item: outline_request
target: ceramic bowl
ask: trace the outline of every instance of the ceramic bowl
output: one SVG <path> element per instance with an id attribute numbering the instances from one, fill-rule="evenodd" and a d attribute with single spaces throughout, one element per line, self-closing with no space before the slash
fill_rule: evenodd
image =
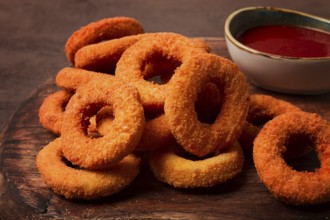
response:
<path id="1" fill-rule="evenodd" d="M 237 40 L 238 36 L 244 31 L 248 29 L 256 26 L 273 24 L 280 25 L 286 25 L 308 27 L 324 31 L 330 33 L 330 21 L 326 19 L 300 12 L 286 9 L 270 7 L 249 7 L 235 11 L 228 16 L 225 23 L 225 38 L 229 53 L 232 59 L 246 75 L 250 82 L 258 86 L 269 90 L 293 94 L 315 94 L 326 93 L 330 91 L 330 57 L 314 58 L 308 58 L 288 57 L 266 53 L 251 48 L 244 45 Z"/>

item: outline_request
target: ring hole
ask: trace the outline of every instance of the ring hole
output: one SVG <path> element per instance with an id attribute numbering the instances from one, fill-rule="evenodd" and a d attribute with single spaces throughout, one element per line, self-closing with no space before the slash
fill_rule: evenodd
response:
<path id="1" fill-rule="evenodd" d="M 165 84 L 170 80 L 176 69 L 180 66 L 181 66 L 182 62 L 172 58 L 165 57 L 159 53 L 155 53 L 150 56 L 150 58 L 146 59 L 142 66 L 142 73 L 144 77 L 147 81 L 152 82 L 158 84 Z"/>
<path id="2" fill-rule="evenodd" d="M 248 118 L 248 121 L 254 125 L 260 128 L 262 128 L 268 121 L 272 120 L 275 116 L 266 115 L 262 114 L 256 114 L 254 116 L 256 117 L 252 118 Z"/>
<path id="3" fill-rule="evenodd" d="M 286 152 L 283 153 L 283 157 L 288 165 L 292 167 L 293 170 L 300 171 L 314 172 L 316 168 L 317 169 L 320 168 L 320 162 L 314 147 L 313 142 L 307 135 L 301 134 L 294 134 L 289 137 L 289 138 L 286 144 Z"/>
<path id="4" fill-rule="evenodd" d="M 197 99 L 195 103 L 195 110 L 197 114 L 198 120 L 203 123 L 209 124 L 213 124 L 215 121 L 221 109 L 222 102 L 222 98 L 223 94 L 219 89 L 216 84 L 212 83 L 207 83 L 201 90 L 197 95 Z"/>
<path id="5" fill-rule="evenodd" d="M 95 124 L 96 132 L 102 137 L 108 133 L 111 132 L 112 128 L 112 124 L 114 120 L 115 116 L 113 111 L 113 107 L 108 105 L 103 107 L 96 113 L 95 118 Z"/>
<path id="6" fill-rule="evenodd" d="M 204 160 L 208 158 L 212 157 L 212 155 L 207 155 L 202 157 L 194 155 L 182 149 L 178 149 L 177 154 L 179 156 L 185 159 L 193 161 L 197 161 Z"/>
<path id="7" fill-rule="evenodd" d="M 72 164 L 72 163 L 63 156 L 62 155 L 61 160 L 67 167 L 69 167 L 75 169 L 80 169 L 78 170 L 82 169 L 77 165 Z"/>
<path id="8" fill-rule="evenodd" d="M 112 106 L 108 106 L 103 103 L 90 103 L 84 110 L 81 114 L 82 118 L 81 119 L 81 125 L 82 129 L 85 133 L 85 135 L 91 138 L 99 138 L 104 136 L 107 132 L 110 126 L 106 125 L 105 124 L 105 122 L 109 123 L 109 121 L 112 122 L 114 118 L 114 115 L 112 110 Z M 100 124 L 104 124 L 102 127 L 103 130 L 100 133 Z"/>
<path id="9" fill-rule="evenodd" d="M 151 110 L 151 112 L 149 109 L 149 111 L 145 109 L 144 108 L 144 112 L 145 122 L 153 121 L 152 120 L 157 118 L 161 115 L 165 113 L 164 112 L 163 110 L 159 111 L 155 111 Z"/>

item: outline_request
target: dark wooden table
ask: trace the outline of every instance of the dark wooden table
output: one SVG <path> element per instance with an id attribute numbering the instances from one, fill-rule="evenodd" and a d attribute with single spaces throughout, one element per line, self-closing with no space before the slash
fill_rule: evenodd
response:
<path id="1" fill-rule="evenodd" d="M 246 167 L 247 173 L 233 182 L 234 186 L 226 186 L 204 191 L 178 191 L 153 182 L 144 187 L 140 177 L 135 186 L 141 187 L 141 195 L 147 191 L 145 201 L 142 195 L 131 196 L 135 191 L 131 188 L 125 193 L 114 198 L 91 205 L 83 203 L 70 215 L 72 204 L 64 203 L 61 199 L 52 197 L 53 204 L 46 204 L 45 196 L 50 196 L 45 188 L 36 196 L 33 192 L 34 181 L 40 178 L 34 173 L 28 184 L 20 181 L 25 180 L 25 166 L 30 166 L 39 145 L 33 146 L 34 142 L 28 142 L 26 151 L 21 151 L 25 146 L 26 135 L 31 134 L 35 138 L 49 140 L 52 136 L 39 128 L 36 118 L 36 109 L 42 97 L 54 89 L 52 78 L 59 69 L 70 65 L 64 56 L 63 48 L 67 38 L 74 30 L 87 23 L 104 17 L 129 16 L 138 19 L 143 25 L 146 32 L 168 31 L 180 33 L 192 37 L 214 37 L 209 39 L 218 54 L 228 56 L 223 47 L 223 27 L 226 16 L 234 10 L 244 6 L 267 5 L 295 9 L 330 19 L 330 2 L 321 0 L 313 1 L 247 1 L 215 0 L 197 1 L 180 0 L 162 1 L 145 0 L 135 1 L 131 0 L 109 1 L 104 0 L 94 1 L 70 1 L 62 0 L 28 1 L 12 0 L 0 2 L 0 21 L 1 25 L 0 48 L 0 124 L 1 133 L 0 141 L 0 219 L 15 219 L 26 216 L 38 218 L 83 216 L 90 218 L 103 216 L 98 214 L 108 203 L 113 204 L 113 216 L 120 218 L 173 218 L 200 219 L 205 210 L 205 218 L 257 218 L 306 219 L 330 219 L 329 204 L 304 209 L 283 205 L 267 194 L 255 196 L 253 194 L 267 191 L 261 186 L 254 189 L 258 191 L 243 190 L 242 200 L 227 200 L 231 202 L 218 202 L 235 194 L 235 189 L 241 187 L 240 179 L 250 183 L 257 180 L 245 178 L 250 175 L 256 177 L 251 160 Z M 330 95 L 307 97 L 269 93 L 292 102 L 309 111 L 317 112 L 330 121 Z M 13 161 L 20 164 L 13 170 L 8 169 L 8 155 L 12 156 Z M 39 129 L 38 132 L 29 130 L 28 134 L 22 133 L 28 128 Z M 269 92 L 252 87 L 253 91 L 263 93 Z M 212 203 L 223 205 L 214 209 Z M 32 187 L 30 191 L 22 191 L 28 186 Z M 27 204 L 36 204 L 36 207 L 26 207 Z M 18 157 L 29 153 L 31 157 Z M 228 189 L 230 193 L 223 193 L 224 189 Z M 169 206 L 170 196 L 173 204 Z M 141 211 L 136 209 L 141 205 Z M 156 191 L 157 186 L 162 190 Z M 204 205 L 199 207 L 198 202 Z M 142 174 L 149 176 L 148 172 Z M 127 204 L 127 209 L 122 207 Z M 209 200 L 209 208 L 206 207 Z"/>

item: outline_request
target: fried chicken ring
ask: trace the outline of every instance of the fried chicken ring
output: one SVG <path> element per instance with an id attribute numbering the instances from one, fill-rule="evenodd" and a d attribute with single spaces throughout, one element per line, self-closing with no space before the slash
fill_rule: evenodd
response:
<path id="1" fill-rule="evenodd" d="M 231 179 L 239 173 L 241 172 L 244 162 L 244 157 L 242 149 L 238 142 L 235 141 L 234 143 L 222 152 L 217 155 L 204 159 L 194 160 L 186 159 L 180 155 L 180 149 L 178 145 L 174 147 L 162 148 L 152 152 L 150 156 L 149 163 L 155 176 L 159 181 L 164 182 L 177 188 L 188 188 L 207 187 L 211 187 L 217 184 L 225 182 Z"/>
<path id="2" fill-rule="evenodd" d="M 330 200 L 330 125 L 326 120 L 322 119 L 319 115 L 315 114 L 297 111 L 283 114 L 266 123 L 259 133 L 254 142 L 253 153 L 253 158 L 257 172 L 261 180 L 272 194 L 277 198 L 286 203 L 296 205 L 307 205 L 325 202 Z M 283 153 L 286 149 L 287 143 L 293 135 L 302 135 L 309 138 L 314 145 L 320 161 L 320 168 L 312 172 L 300 172 L 292 169 L 285 161 L 282 156 Z"/>
<path id="3" fill-rule="evenodd" d="M 56 134 L 61 134 L 61 129 L 63 118 L 65 108 L 70 99 L 72 95 L 73 94 L 65 90 L 61 90 L 51 94 L 44 99 L 42 104 L 39 109 L 39 113 L 38 114 L 40 123 L 47 129 Z"/>
<path id="4" fill-rule="evenodd" d="M 177 142 L 185 149 L 192 154 L 198 156 L 205 156 L 225 148 L 229 146 L 240 134 L 245 121 L 248 109 L 249 103 L 248 85 L 243 74 L 234 63 L 224 58 L 215 55 L 204 53 L 197 55 L 183 63 L 173 76 L 171 80 L 172 83 L 167 95 L 164 108 L 168 124 Z M 210 124 L 203 123 L 199 121 L 195 108 L 195 103 L 199 94 L 204 86 L 211 82 L 214 83 L 222 94 L 220 96 L 222 101 L 220 110 L 214 122 Z"/>
<path id="5" fill-rule="evenodd" d="M 109 79 L 111 80 L 115 77 L 112 75 L 86 70 L 68 67 L 65 67 L 60 70 L 57 74 L 55 80 L 55 82 L 57 86 L 65 89 L 70 91 L 74 91 L 83 85 L 94 79 L 98 79 L 105 80 Z"/>
<path id="6" fill-rule="evenodd" d="M 101 42 L 102 41 L 111 39 L 120 38 L 126 36 L 139 34 L 144 33 L 142 25 L 136 20 L 132 18 L 126 17 L 115 17 L 111 18 L 105 18 L 88 24 L 82 27 L 78 30 L 73 33 L 68 39 L 65 45 L 65 53 L 69 61 L 74 65 L 74 58 L 77 51 L 81 48 L 88 45 Z"/>
<path id="7" fill-rule="evenodd" d="M 115 73 L 116 65 L 121 56 L 127 48 L 128 48 L 144 37 L 149 34 L 139 34 L 137 35 L 133 35 L 101 42 L 96 44 L 92 44 L 84 47 L 78 50 L 75 56 L 75 66 L 78 68 L 94 71 L 108 73 Z"/>
<path id="8" fill-rule="evenodd" d="M 146 68 L 149 61 L 158 57 L 167 59 L 169 63 L 183 63 L 193 54 L 204 52 L 208 52 L 209 48 L 206 43 L 204 43 L 200 40 L 193 40 L 181 35 L 173 33 L 154 33 L 147 36 L 138 41 L 124 52 L 117 64 L 115 75 L 127 82 L 135 86 L 139 90 L 141 97 L 141 101 L 143 105 L 147 110 L 152 109 L 162 109 L 164 104 L 165 97 L 167 93 L 167 88 L 169 83 L 160 85 L 146 80 L 156 75 L 155 71 L 145 71 Z"/>
<path id="9" fill-rule="evenodd" d="M 239 141 L 244 149 L 251 152 L 253 147 L 253 141 L 261 129 L 257 126 L 264 124 L 275 117 L 288 112 L 301 111 L 301 109 L 294 105 L 290 103 L 283 100 L 278 99 L 271 96 L 259 94 L 251 94 L 250 97 L 250 104 L 246 124 L 245 124 L 241 135 Z"/>
<path id="10" fill-rule="evenodd" d="M 83 168 L 94 169 L 106 168 L 118 162 L 134 150 L 140 139 L 144 128 L 144 111 L 142 106 L 139 101 L 139 96 L 138 92 L 135 88 L 130 86 L 115 78 L 110 78 L 106 80 L 93 80 L 87 84 L 78 88 L 68 103 L 64 116 L 64 122 L 62 125 L 62 130 L 63 154 L 72 164 L 77 165 Z M 112 125 L 112 131 L 99 138 L 89 138 L 86 131 L 90 121 L 90 117 L 96 114 L 98 110 L 107 105 L 112 106 L 114 113 L 114 119 Z"/>
<path id="11" fill-rule="evenodd" d="M 67 165 L 61 151 L 61 142 L 60 137 L 51 142 L 38 152 L 36 159 L 36 165 L 46 185 L 51 188 L 56 193 L 70 199 L 83 199 L 88 200 L 102 198 L 116 193 L 122 190 L 130 184 L 135 178 L 138 175 L 140 167 L 140 159 L 132 155 L 127 156 L 111 168 L 98 171 L 85 170 L 71 167 Z"/>

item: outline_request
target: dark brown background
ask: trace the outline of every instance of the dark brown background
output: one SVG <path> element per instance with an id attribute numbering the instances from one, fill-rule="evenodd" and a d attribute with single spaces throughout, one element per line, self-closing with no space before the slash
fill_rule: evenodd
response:
<path id="1" fill-rule="evenodd" d="M 30 120 L 31 116 L 35 120 L 36 112 L 28 112 L 29 104 L 23 102 L 33 95 L 43 93 L 43 88 L 49 89 L 49 79 L 56 74 L 58 70 L 69 65 L 64 55 L 63 48 L 67 38 L 75 30 L 89 22 L 105 17 L 122 16 L 129 16 L 138 19 L 143 25 L 146 32 L 168 31 L 180 33 L 192 37 L 223 37 L 223 28 L 225 19 L 230 12 L 241 7 L 261 5 L 283 7 L 303 11 L 330 19 L 330 2 L 322 0 L 312 1 L 308 0 L 300 1 L 277 0 L 273 1 L 263 1 L 199 0 L 171 0 L 167 1 L 145 0 L 136 1 L 132 0 L 107 1 L 103 0 L 89 1 L 78 0 L 74 1 L 62 0 L 34 0 L 28 1 L 16 0 L 0 1 L 0 116 L 0 130 L 9 125 L 15 124 L 11 127 L 24 126 L 28 122 L 22 116 L 22 111 Z M 311 109 L 318 107 L 319 112 L 329 120 L 329 104 L 323 101 L 329 101 L 329 95 L 316 98 L 316 99 L 291 96 L 285 96 L 286 99 Z M 10 141 L 10 137 L 16 137 L 17 131 L 11 129 L 11 133 L 3 131 L 0 136 L 0 145 L 4 139 L 7 145 L 0 146 L 0 167 L 3 156 L 3 146 L 15 145 L 15 140 Z M 315 216 L 326 218 L 330 218 L 328 211 L 323 208 L 307 209 L 308 217 L 313 218 L 313 212 L 319 212 L 328 213 L 325 217 L 323 214 Z M 4 191 L 2 185 L 12 186 L 4 177 L 0 170 L 0 204 L 5 202 L 1 197 Z M 288 207 L 282 210 L 290 210 L 290 218 L 300 217 L 305 213 L 298 209 L 292 209 Z M 22 117 L 17 120 L 11 119 L 15 112 L 23 104 L 23 108 L 15 114 Z M 276 213 L 275 209 L 274 216 L 289 217 L 283 213 Z M 249 199 L 245 197 L 243 205 L 248 206 Z M 248 197 L 254 200 L 253 192 L 248 193 Z M 268 207 L 264 207 L 271 216 L 272 212 Z M 173 191 L 166 189 L 170 196 Z M 31 100 L 41 101 L 38 97 Z M 250 216 L 259 216 L 255 212 Z M 166 216 L 158 216 L 158 218 L 166 218 Z M 275 207 L 283 205 L 276 203 Z M 177 215 L 172 215 L 173 219 Z M 117 215 L 122 217 L 126 215 Z M 212 212 L 208 214 L 212 216 Z"/>

